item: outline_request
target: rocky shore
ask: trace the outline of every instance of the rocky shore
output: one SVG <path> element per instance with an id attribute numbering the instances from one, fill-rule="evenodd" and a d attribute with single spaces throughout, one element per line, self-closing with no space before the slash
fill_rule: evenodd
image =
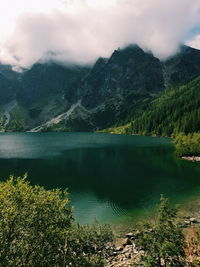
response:
<path id="1" fill-rule="evenodd" d="M 128 267 L 133 266 L 133 263 L 135 264 L 134 266 L 138 266 L 140 258 L 143 252 L 137 248 L 136 247 L 135 242 L 134 242 L 139 232 L 135 230 L 135 232 L 128 233 L 124 236 L 120 238 L 117 239 L 115 245 L 112 249 L 111 255 L 110 256 L 107 262 L 106 267 Z"/>
<path id="2" fill-rule="evenodd" d="M 140 232 L 138 230 L 125 234 L 125 235 L 118 238 L 117 239 L 115 243 L 115 246 L 111 248 L 111 254 L 107 261 L 106 267 L 129 267 L 133 266 L 137 267 L 141 266 L 140 262 L 140 258 L 144 253 L 145 252 L 136 247 L 135 240 L 137 239 Z M 193 229 L 191 228 L 197 225 L 200 225 L 200 215 L 196 217 L 186 216 L 185 216 L 181 218 L 181 227 L 184 229 L 182 230 Z"/>
<path id="3" fill-rule="evenodd" d="M 195 162 L 200 162 L 200 156 L 189 156 L 185 157 L 182 157 L 182 159 Z"/>

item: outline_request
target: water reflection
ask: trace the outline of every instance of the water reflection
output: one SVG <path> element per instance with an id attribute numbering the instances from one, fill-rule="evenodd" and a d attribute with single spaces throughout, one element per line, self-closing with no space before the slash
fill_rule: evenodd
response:
<path id="1" fill-rule="evenodd" d="M 179 160 L 174 157 L 173 148 L 169 139 L 129 136 L 117 136 L 85 134 L 59 134 L 37 135 L 23 134 L 19 135 L 13 134 L 5 134 L 0 137 L 0 173 L 1 177 L 8 177 L 9 174 L 21 175 L 27 171 L 29 174 L 29 178 L 33 184 L 39 184 L 49 188 L 59 187 L 68 188 L 71 194 L 72 203 L 75 207 L 74 213 L 80 221 L 87 222 L 95 218 L 105 221 L 107 219 L 111 220 L 130 213 L 133 217 L 140 210 L 146 209 L 155 203 L 158 199 L 161 193 L 169 197 L 175 202 L 179 202 L 193 194 L 197 193 L 200 187 L 200 164 L 196 164 Z"/>

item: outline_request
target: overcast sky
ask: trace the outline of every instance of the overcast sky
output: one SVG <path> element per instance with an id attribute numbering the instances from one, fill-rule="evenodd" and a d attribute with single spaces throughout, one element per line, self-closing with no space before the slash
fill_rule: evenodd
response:
<path id="1" fill-rule="evenodd" d="M 181 43 L 186 43 L 196 48 L 200 48 L 200 6 L 200 0 L 0 0 L 0 61 L 4 64 L 11 64 L 16 67 L 29 67 L 39 60 L 47 60 L 51 59 L 66 63 L 85 64 L 94 62 L 99 56 L 106 57 L 110 55 L 114 49 L 125 46 L 132 43 L 136 43 L 144 49 L 153 51 L 154 55 L 160 58 L 165 58 L 177 52 L 178 48 Z"/>

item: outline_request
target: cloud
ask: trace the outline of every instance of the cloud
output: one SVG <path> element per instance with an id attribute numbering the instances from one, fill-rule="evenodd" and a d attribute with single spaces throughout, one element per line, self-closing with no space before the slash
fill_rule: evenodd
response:
<path id="1" fill-rule="evenodd" d="M 200 0 L 169 0 L 165 1 L 157 0 L 51 0 L 52 4 L 51 8 L 47 9 L 35 9 L 35 12 L 30 12 L 28 8 L 17 16 L 13 30 L 0 44 L 0 61 L 5 64 L 10 64 L 16 67 L 28 67 L 40 60 L 54 60 L 66 64 L 70 63 L 81 64 L 85 64 L 90 63 L 100 56 L 106 57 L 110 55 L 114 49 L 125 46 L 132 43 L 136 43 L 145 49 L 152 51 L 154 55 L 160 58 L 165 58 L 177 52 L 179 45 L 186 40 L 191 30 L 198 25 L 200 14 Z M 30 3 L 38 0 L 25 0 Z M 49 1 L 43 0 L 47 6 Z M 55 5 L 56 1 L 60 5 Z"/>
<path id="2" fill-rule="evenodd" d="M 200 49 L 200 34 L 196 35 L 192 40 L 186 42 L 186 44 L 194 48 L 199 49 Z"/>

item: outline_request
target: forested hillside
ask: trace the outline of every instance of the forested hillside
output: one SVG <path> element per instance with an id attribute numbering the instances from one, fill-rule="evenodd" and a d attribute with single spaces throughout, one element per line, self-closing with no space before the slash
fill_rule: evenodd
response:
<path id="1" fill-rule="evenodd" d="M 186 134 L 200 131 L 200 76 L 185 85 L 178 87 L 176 87 L 163 93 L 162 93 L 160 97 L 153 101 L 146 107 L 146 111 L 142 112 L 137 118 L 130 123 L 122 127 L 110 129 L 111 132 L 115 132 L 137 134 L 149 135 L 170 136 L 182 132 Z"/>

